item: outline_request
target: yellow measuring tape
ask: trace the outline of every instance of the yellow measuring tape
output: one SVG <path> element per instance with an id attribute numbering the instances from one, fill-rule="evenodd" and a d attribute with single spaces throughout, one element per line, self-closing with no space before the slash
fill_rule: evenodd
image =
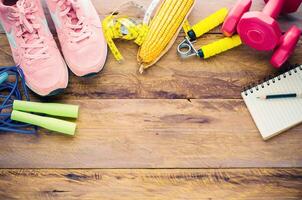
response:
<path id="1" fill-rule="evenodd" d="M 113 13 L 105 18 L 102 22 L 103 29 L 106 40 L 110 49 L 117 61 L 121 62 L 123 59 L 123 57 L 113 41 L 115 39 L 134 40 L 135 43 L 140 46 L 145 39 L 149 30 L 149 24 L 151 20 L 151 16 L 155 9 L 160 4 L 161 0 L 152 0 L 147 10 L 145 11 L 143 10 L 142 6 L 140 6 L 133 1 L 126 2 L 126 3 L 120 6 L 119 11 L 123 7 L 127 6 L 131 6 L 139 9 L 139 10 L 146 12 L 142 21 L 143 22 L 139 22 L 139 20 L 133 17 L 121 16 L 117 16 L 118 11 L 113 12 Z"/>
<path id="2" fill-rule="evenodd" d="M 123 57 L 113 41 L 115 39 L 134 40 L 135 44 L 141 45 L 145 38 L 149 29 L 147 25 L 143 24 L 136 24 L 136 22 L 130 18 L 126 17 L 120 17 L 118 18 L 114 15 L 110 15 L 105 18 L 102 23 L 105 37 L 109 47 L 113 54 L 115 58 L 119 62 L 123 60 Z"/>

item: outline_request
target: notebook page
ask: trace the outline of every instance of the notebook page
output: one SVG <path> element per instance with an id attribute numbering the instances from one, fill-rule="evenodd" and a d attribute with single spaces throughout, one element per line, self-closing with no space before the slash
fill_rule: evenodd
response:
<path id="1" fill-rule="evenodd" d="M 265 140 L 270 138 L 302 122 L 302 98 L 273 99 L 269 100 L 262 100 L 257 98 L 258 96 L 262 96 L 274 94 L 291 93 L 295 93 L 302 94 L 302 71 L 301 67 L 296 68 L 296 69 L 279 76 L 280 80 L 279 81 L 277 77 L 269 81 L 259 85 L 246 91 L 241 94 L 262 136 Z"/>

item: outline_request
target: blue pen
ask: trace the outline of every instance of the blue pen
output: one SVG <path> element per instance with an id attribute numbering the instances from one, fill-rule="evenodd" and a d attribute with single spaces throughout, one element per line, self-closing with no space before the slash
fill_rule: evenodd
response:
<path id="1" fill-rule="evenodd" d="M 277 94 L 262 96 L 256 98 L 264 100 L 271 99 L 275 99 L 290 98 L 301 98 L 302 96 L 301 94 L 293 93 L 289 93 L 285 94 Z"/>

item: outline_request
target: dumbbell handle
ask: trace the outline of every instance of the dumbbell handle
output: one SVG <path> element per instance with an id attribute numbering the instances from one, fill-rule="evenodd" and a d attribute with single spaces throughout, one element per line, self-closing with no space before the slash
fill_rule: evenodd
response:
<path id="1" fill-rule="evenodd" d="M 275 19 L 278 17 L 282 10 L 285 2 L 287 0 L 269 0 L 264 8 L 262 12 L 269 16 L 270 16 Z"/>

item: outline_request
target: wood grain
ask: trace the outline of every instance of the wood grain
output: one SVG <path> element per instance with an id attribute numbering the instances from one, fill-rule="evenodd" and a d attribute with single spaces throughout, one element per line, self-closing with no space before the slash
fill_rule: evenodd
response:
<path id="1" fill-rule="evenodd" d="M 230 9 L 233 7 L 237 0 L 214 0 L 208 1 L 196 0 L 196 4 L 193 10 L 188 19 L 192 25 L 197 22 L 215 12 L 219 9 L 225 7 Z M 114 0 L 110 1 L 102 0 L 92 0 L 102 19 L 105 15 L 106 16 L 119 7 L 127 1 L 121 0 Z M 302 28 L 302 6 L 300 6 L 296 13 L 292 13 L 292 14 L 280 17 L 279 21 L 281 28 L 285 31 L 292 25 L 294 24 Z M 261 11 L 265 5 L 263 0 L 254 0 L 251 9 L 257 11 Z M 146 8 L 150 4 L 151 0 L 135 0 L 135 2 L 142 6 Z M 218 33 L 219 29 L 217 29 L 214 32 Z"/>
<path id="2" fill-rule="evenodd" d="M 109 53 L 105 69 L 96 78 L 84 79 L 71 75 L 69 87 L 64 94 L 54 98 L 42 98 L 32 95 L 33 99 L 47 102 L 51 101 L 76 104 L 81 106 L 76 137 L 68 137 L 41 130 L 38 135 L 0 134 L 0 168 L 15 168 L 13 169 L 0 169 L 0 199 L 62 199 L 151 200 L 198 200 L 242 199 L 247 200 L 302 200 L 302 124 L 285 133 L 266 142 L 262 140 L 240 96 L 240 92 L 243 87 L 268 75 L 278 73 L 269 65 L 270 53 L 257 52 L 245 46 L 237 48 L 205 61 L 194 58 L 187 60 L 180 60 L 176 54 L 176 45 L 184 39 L 181 33 L 175 44 L 166 56 L 152 68 L 142 75 L 137 73 L 138 68 L 136 58 L 138 47 L 130 42 L 118 41 L 117 45 L 126 59 L 124 63 L 118 64 Z M 197 0 L 197 5 L 188 20 L 193 24 L 222 7 L 231 7 L 236 0 L 219 0 L 203 1 Z M 102 18 L 117 8 L 125 0 L 92 0 Z M 0 66 L 14 64 L 5 34 L 0 34 Z M 296 13 L 279 19 L 283 31 L 287 30 L 293 23 L 302 28 L 302 8 Z M 217 28 L 203 37 L 195 46 L 207 44 L 222 37 Z M 296 50 L 289 63 L 302 63 L 302 40 L 300 40 Z M 261 10 L 264 4 L 262 0 L 258 0 L 253 3 L 253 10 Z M 146 8 L 150 0 L 135 0 Z M 47 169 L 14 169 L 16 168 L 49 168 Z M 205 168 L 203 169 L 179 169 L 181 168 Z"/>
<path id="3" fill-rule="evenodd" d="M 176 43 L 170 52 L 159 62 L 155 66 L 148 70 L 142 76 L 138 72 L 138 68 L 136 59 L 137 47 L 133 43 L 119 42 L 118 45 L 121 51 L 126 58 L 125 62 L 121 64 L 117 63 L 110 53 L 104 70 L 96 77 L 88 79 L 79 78 L 71 75 L 69 86 L 62 98 L 66 99 L 115 98 L 166 98 L 170 99 L 181 98 L 203 98 L 218 99 L 222 98 L 233 99 L 241 98 L 240 93 L 244 86 L 264 78 L 269 75 L 277 73 L 269 64 L 270 53 L 257 52 L 245 46 L 237 48 L 210 59 L 203 61 L 198 58 L 194 58 L 186 60 L 181 60 L 176 54 Z M 0 66 L 13 65 L 10 49 L 5 36 L 0 34 Z M 302 63 L 302 39 L 300 41 L 294 55 L 289 62 L 292 63 Z M 208 34 L 195 45 L 207 44 L 223 36 L 214 34 Z M 178 37 L 177 43 L 181 42 L 182 37 Z"/>
<path id="4" fill-rule="evenodd" d="M 0 198 L 8 200 L 13 199 L 71 199 L 69 200 L 77 199 L 86 200 L 90 199 L 113 200 L 117 199 L 122 200 L 191 200 L 216 200 L 227 199 L 250 200 L 300 200 L 302 197 L 302 169 L 218 169 L 214 170 L 210 169 L 162 170 L 102 170 L 93 169 L 89 170 L 0 170 Z"/>
<path id="5" fill-rule="evenodd" d="M 192 24 L 196 23 L 200 20 L 208 16 L 219 9 L 223 7 L 232 8 L 236 1 L 237 0 L 223 0 L 225 1 L 217 0 L 205 1 L 197 0 L 196 6 L 190 16 L 189 19 Z M 109 14 L 114 11 L 123 4 L 131 1 L 119 0 L 113 0 L 109 1 L 105 0 L 92 0 L 92 1 L 96 8 L 101 18 L 103 18 Z M 286 31 L 291 25 L 295 24 L 302 28 L 302 6 L 300 6 L 299 10 L 295 13 L 285 16 L 280 17 L 279 21 L 283 30 Z M 251 10 L 255 10 L 260 11 L 264 8 L 264 1 L 260 0 L 254 0 Z M 138 5 L 143 6 L 145 10 L 152 0 L 134 0 Z M 45 12 L 49 22 L 51 29 L 55 30 L 47 9 L 45 5 Z M 218 32 L 220 29 L 216 29 L 212 32 Z M 3 31 L 0 24 L 0 32 L 4 32 Z"/>
<path id="6" fill-rule="evenodd" d="M 42 131 L 38 135 L 34 136 L 11 134 L 0 134 L 0 141 L 3 141 L 0 147 L 0 168 L 7 168 L 193 168 L 270 167 L 302 167 L 302 134 L 302 125 L 291 130 L 266 142 L 263 141 L 250 116 L 242 100 L 147 100 L 121 99 L 119 100 L 85 100 L 61 101 L 80 105 L 80 117 L 77 122 L 78 128 L 76 136 L 73 138 Z"/>

